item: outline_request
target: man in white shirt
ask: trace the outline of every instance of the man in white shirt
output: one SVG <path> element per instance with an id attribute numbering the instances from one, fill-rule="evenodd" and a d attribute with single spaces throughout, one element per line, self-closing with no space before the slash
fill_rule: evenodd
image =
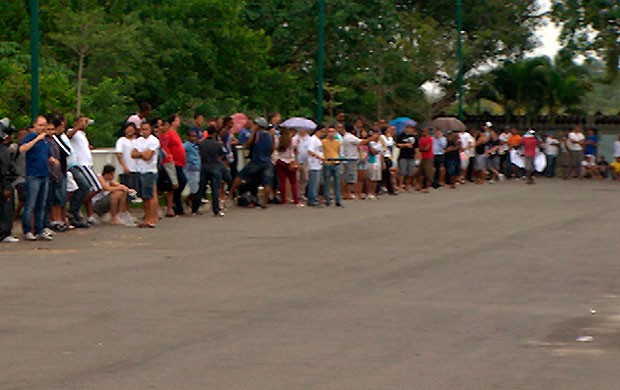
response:
<path id="1" fill-rule="evenodd" d="M 582 126 L 576 125 L 572 131 L 568 135 L 567 143 L 567 147 L 569 152 L 570 159 L 569 178 L 572 177 L 577 176 L 581 179 L 583 176 L 581 166 L 582 162 L 584 158 L 583 151 L 583 146 L 585 142 L 585 137 L 582 131 Z"/>
<path id="2" fill-rule="evenodd" d="M 353 199 L 353 194 L 358 179 L 357 175 L 358 169 L 359 151 L 358 146 L 369 143 L 368 139 L 363 140 L 354 135 L 355 129 L 352 125 L 346 125 L 345 128 L 346 131 L 343 137 L 342 144 L 342 152 L 343 156 L 346 160 L 344 164 L 344 174 L 343 199 Z"/>
<path id="3" fill-rule="evenodd" d="M 459 133 L 459 137 L 463 151 L 468 159 L 467 165 L 461 167 L 461 182 L 464 182 L 465 176 L 468 181 L 473 182 L 473 160 L 475 156 L 475 145 L 476 139 L 466 130 L 464 130 Z"/>
<path id="4" fill-rule="evenodd" d="M 560 150 L 560 142 L 556 136 L 555 136 L 553 131 L 550 131 L 545 139 L 544 148 L 547 160 L 547 165 L 545 171 L 545 176 L 550 178 L 555 176 L 556 164 L 556 160 Z"/>
<path id="5" fill-rule="evenodd" d="M 134 124 L 128 121 L 123 127 L 124 136 L 120 137 L 115 144 L 115 153 L 121 168 L 121 172 L 119 175 L 119 179 L 120 183 L 130 188 L 137 189 L 137 174 L 136 165 L 137 161 L 131 157 L 131 154 L 135 146 L 134 146 L 136 138 L 137 130 Z"/>
<path id="6" fill-rule="evenodd" d="M 308 199 L 308 206 L 319 206 L 318 197 L 318 192 L 324 159 L 322 139 L 324 137 L 326 129 L 323 127 L 316 130 L 309 140 L 308 145 L 308 159 L 309 179 L 307 195 Z"/>
<path id="7" fill-rule="evenodd" d="M 93 168 L 93 161 L 90 148 L 90 145 L 85 132 L 91 122 L 89 118 L 85 116 L 81 116 L 77 120 L 74 126 L 65 132 L 71 142 L 72 152 L 67 161 L 71 173 L 78 187 L 73 193 L 70 203 L 69 210 L 71 214 L 71 224 L 76 227 L 86 227 L 90 224 L 98 223 L 94 216 L 91 199 L 96 193 L 102 190 L 98 177 Z M 84 221 L 81 215 L 80 210 L 83 203 L 86 207 L 88 219 Z"/>
<path id="8" fill-rule="evenodd" d="M 157 164 L 159 151 L 161 147 L 159 140 L 152 134 L 151 124 L 146 123 L 141 126 L 140 132 L 142 136 L 135 141 L 134 145 L 135 147 L 132 152 L 132 158 L 136 159 L 136 169 L 140 176 L 139 195 L 143 200 L 144 220 L 137 226 L 142 227 L 149 227 L 154 228 L 159 220 L 158 210 L 159 204 L 158 204 L 156 184 L 157 182 Z"/>
<path id="9" fill-rule="evenodd" d="M 142 102 L 139 106 L 139 112 L 132 115 L 127 118 L 126 123 L 133 123 L 135 127 L 138 131 L 140 129 L 142 124 L 147 122 L 147 119 L 151 112 L 152 108 L 150 104 Z"/>
<path id="10" fill-rule="evenodd" d="M 614 158 L 616 158 L 620 157 L 620 134 L 618 137 L 618 140 L 614 142 Z"/>

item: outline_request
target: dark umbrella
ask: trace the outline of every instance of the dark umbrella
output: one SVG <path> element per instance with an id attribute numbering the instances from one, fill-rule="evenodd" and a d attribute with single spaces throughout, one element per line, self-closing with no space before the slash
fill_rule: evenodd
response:
<path id="1" fill-rule="evenodd" d="M 423 124 L 422 127 L 427 127 L 441 130 L 445 132 L 450 131 L 462 131 L 467 129 L 466 125 L 461 121 L 457 118 L 453 117 L 438 117 Z"/>

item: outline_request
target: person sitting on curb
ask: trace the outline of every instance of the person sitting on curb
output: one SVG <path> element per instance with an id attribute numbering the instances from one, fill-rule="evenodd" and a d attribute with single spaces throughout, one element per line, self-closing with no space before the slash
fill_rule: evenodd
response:
<path id="1" fill-rule="evenodd" d="M 102 172 L 98 177 L 100 184 L 104 189 L 93 197 L 93 211 L 100 216 L 110 211 L 111 217 L 110 224 L 130 226 L 135 226 L 127 207 L 127 196 L 130 191 L 135 191 L 122 184 L 114 181 L 115 171 L 114 166 L 108 164 L 104 166 Z"/>

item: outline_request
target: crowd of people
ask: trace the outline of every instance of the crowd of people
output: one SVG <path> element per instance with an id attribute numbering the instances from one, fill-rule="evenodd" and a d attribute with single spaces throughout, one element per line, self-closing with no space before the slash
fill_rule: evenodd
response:
<path id="1" fill-rule="evenodd" d="M 0 241 L 19 242 L 13 234 L 13 220 L 20 217 L 24 241 L 52 240 L 55 234 L 99 224 L 105 215 L 109 224 L 154 229 L 163 217 L 200 215 L 203 204 L 209 204 L 214 217 L 223 217 L 229 206 L 266 208 L 271 204 L 292 204 L 298 207 L 343 207 L 344 200 L 376 200 L 383 195 L 394 196 L 404 192 L 418 191 L 424 193 L 443 187 L 453 189 L 468 182 L 482 185 L 498 181 L 523 179 L 527 184 L 534 184 L 535 174 L 553 178 L 558 170 L 563 178 L 620 179 L 620 135 L 614 146 L 614 161 L 610 163 L 598 155 L 598 136 L 593 129 L 584 134 L 580 126 L 555 134 L 551 131 L 542 136 L 532 129 L 524 132 L 508 127 L 498 130 L 489 121 L 473 131 L 435 128 L 408 123 L 401 128 L 380 120 L 369 124 L 360 116 L 350 123 L 342 112 L 329 124 L 293 127 L 281 126 L 282 117 L 277 113 L 255 118 L 236 126 L 232 117 L 214 118 L 205 123 L 204 116 L 196 113 L 183 142 L 181 135 L 181 119 L 177 114 L 164 119 L 151 117 L 151 105 L 143 103 L 135 114 L 125 120 L 115 147 L 119 172 L 111 165 L 105 165 L 99 173 L 94 170 L 88 131 L 93 121 L 82 115 L 69 127 L 62 114 L 54 113 L 36 117 L 31 127 L 15 131 L 6 119 L 0 121 L 0 187 L 3 199 L 0 211 Z M 137 220 L 131 206 L 140 203 L 143 211 Z M 165 205 L 165 212 L 160 212 L 160 202 Z"/>

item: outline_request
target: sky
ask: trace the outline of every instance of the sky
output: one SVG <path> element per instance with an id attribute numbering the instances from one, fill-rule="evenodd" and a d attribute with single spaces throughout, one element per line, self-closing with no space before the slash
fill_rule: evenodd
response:
<path id="1" fill-rule="evenodd" d="M 535 56 L 546 55 L 552 58 L 556 55 L 560 48 L 560 46 L 558 38 L 560 33 L 559 28 L 549 21 L 546 25 L 540 28 L 536 33 L 542 44 L 541 46 L 532 51 L 531 56 Z M 543 13 L 547 11 L 551 8 L 551 0 L 538 0 L 538 3 L 541 5 Z"/>

